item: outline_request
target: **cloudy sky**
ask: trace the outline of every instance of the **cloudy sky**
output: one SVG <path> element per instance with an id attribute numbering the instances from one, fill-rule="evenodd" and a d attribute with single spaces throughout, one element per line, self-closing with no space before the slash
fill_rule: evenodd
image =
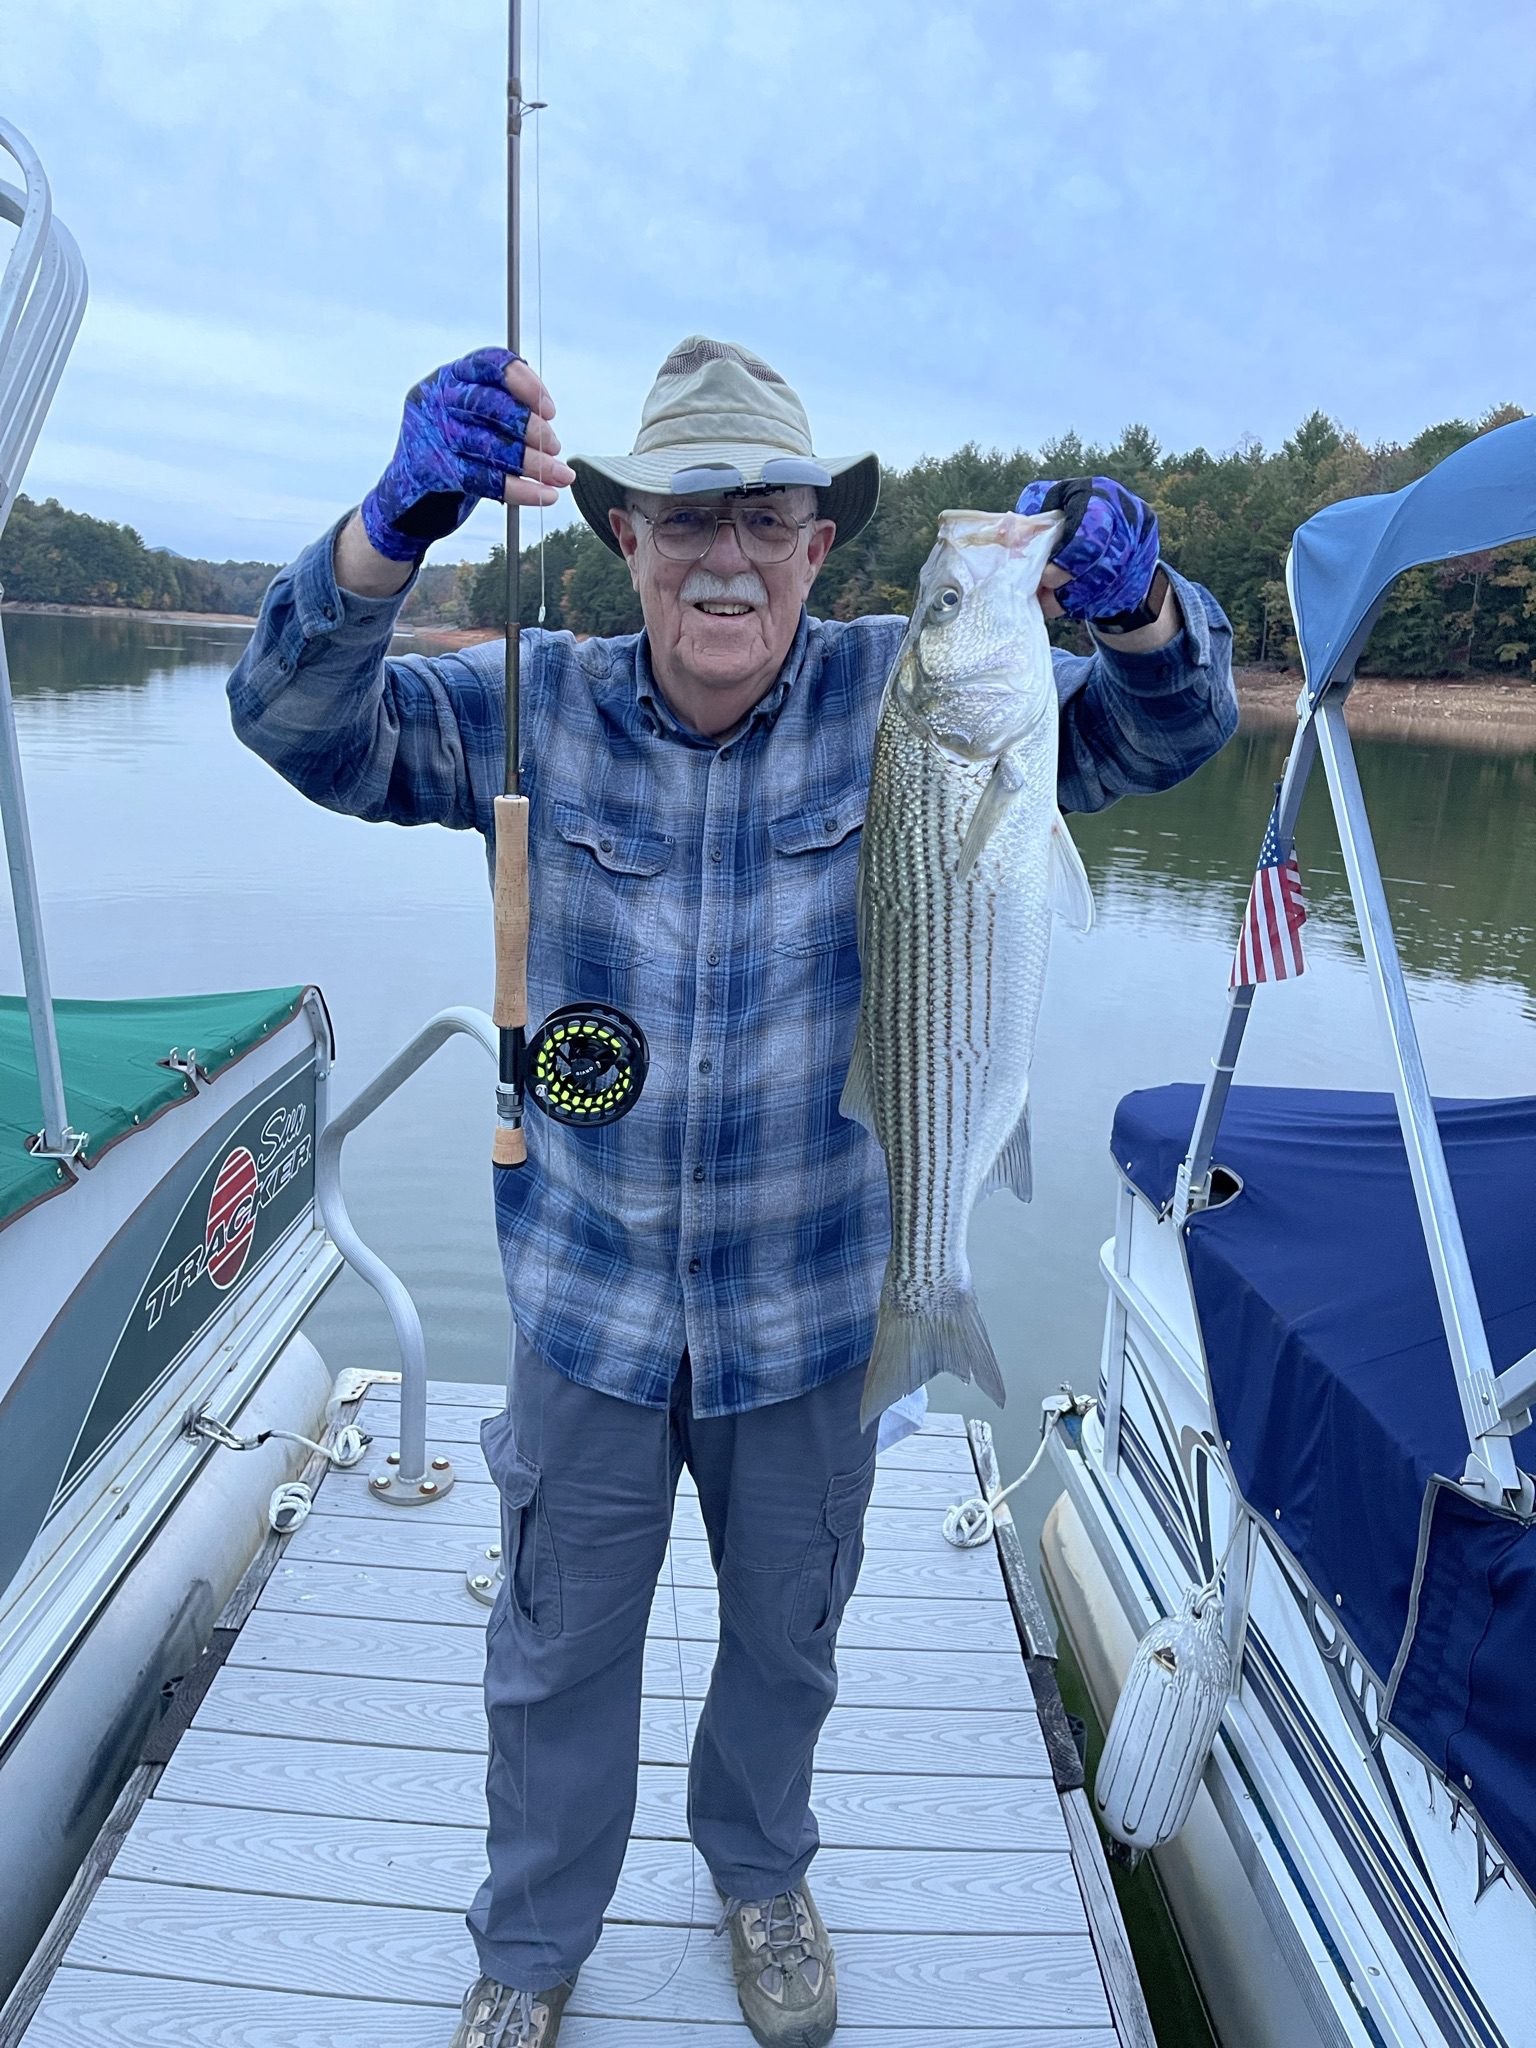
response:
<path id="1" fill-rule="evenodd" d="M 1140 419 L 1168 446 L 1279 440 L 1315 406 L 1374 440 L 1510 399 L 1536 410 L 1536 14 L 1520 0 L 1103 0 L 1078 8 L 1015 0 L 919 5 L 910 0 L 546 0 L 540 32 L 543 360 L 568 451 L 627 449 L 643 392 L 668 347 L 692 330 L 748 342 L 801 388 L 821 448 L 905 461 L 964 441 L 1030 446 L 1070 426 L 1106 439 Z M 7 0 L 0 18 L 0 110 L 32 139 L 91 272 L 92 302 L 25 488 L 137 526 L 148 541 L 192 554 L 283 559 L 367 489 L 391 453 L 402 391 L 425 369 L 502 334 L 504 6 L 489 0 Z M 525 353 L 535 353 L 534 146 L 525 145 Z M 483 554 L 498 526 L 484 510 L 443 553 Z M 532 91 L 538 0 L 526 0 L 525 82 Z"/>

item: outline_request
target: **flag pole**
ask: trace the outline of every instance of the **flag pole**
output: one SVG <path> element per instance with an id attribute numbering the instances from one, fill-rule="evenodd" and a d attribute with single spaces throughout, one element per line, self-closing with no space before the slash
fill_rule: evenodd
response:
<path id="1" fill-rule="evenodd" d="M 495 987 L 492 1015 L 500 1037 L 493 1162 L 499 1166 L 521 1166 L 527 1157 L 523 1126 L 527 1031 L 527 951 L 529 924 L 528 804 L 520 789 L 520 518 L 516 502 L 506 506 L 505 571 L 505 792 L 494 800 L 495 846 L 494 888 Z M 520 193 L 520 140 L 524 107 L 520 82 L 521 0 L 509 0 L 507 111 L 507 348 L 520 354 L 519 223 Z"/>

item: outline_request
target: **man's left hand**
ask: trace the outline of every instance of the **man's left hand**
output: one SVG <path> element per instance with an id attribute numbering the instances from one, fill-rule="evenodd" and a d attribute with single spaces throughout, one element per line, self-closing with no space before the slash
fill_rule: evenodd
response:
<path id="1" fill-rule="evenodd" d="M 1089 621 L 1135 611 L 1145 600 L 1157 567 L 1159 541 L 1156 515 L 1148 505 L 1109 477 L 1078 478 L 1033 481 L 1025 487 L 1015 509 L 1020 513 L 1060 512 L 1064 522 L 1061 540 L 1043 578 L 1041 601 L 1046 617 L 1066 615 Z"/>

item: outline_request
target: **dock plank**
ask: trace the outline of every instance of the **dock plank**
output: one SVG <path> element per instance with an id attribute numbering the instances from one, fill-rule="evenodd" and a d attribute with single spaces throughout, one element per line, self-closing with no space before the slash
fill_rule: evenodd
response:
<path id="1" fill-rule="evenodd" d="M 266 1610 L 260 1605 L 230 1651 L 229 1664 L 347 1676 L 376 1672 L 382 1677 L 410 1678 L 415 1682 L 479 1683 L 486 1657 L 483 1633 L 469 1627 Z M 838 1646 L 839 1698 L 850 1704 L 915 1708 L 940 1713 L 951 1710 L 962 1682 L 968 1708 L 1035 1716 L 1027 1673 L 1018 1652 L 974 1650 L 960 1661 L 950 1654 L 925 1650 L 865 1650 Z M 656 1638 L 647 1647 L 643 1689 L 653 1697 L 703 1697 L 714 1657 L 710 1642 Z"/>
<path id="2" fill-rule="evenodd" d="M 276 1567 L 261 1600 L 265 1610 L 464 1627 L 484 1636 L 488 1610 L 469 1593 L 462 1570 L 449 1572 L 338 1564 L 287 1557 Z M 946 1598 L 866 1596 L 861 1585 L 845 1611 L 838 1635 L 839 1649 L 902 1649 L 919 1642 L 929 1649 L 1018 1651 L 1018 1634 L 1007 1602 L 958 1602 Z M 718 1609 L 714 1586 L 673 1585 L 664 1572 L 652 1610 L 650 1632 L 654 1638 L 717 1641 Z"/>
<path id="3" fill-rule="evenodd" d="M 167 1766 L 157 1796 L 184 1803 L 429 1825 L 486 1827 L 484 1759 L 466 1754 L 217 1734 L 192 1726 Z M 825 1845 L 909 1849 L 1029 1846 L 1055 1836 L 1043 1810 L 1056 1793 L 1049 1778 L 971 1778 L 913 1773 L 817 1771 L 813 1799 Z M 686 1772 L 678 1766 L 641 1765 L 634 1835 L 679 1840 L 686 1834 Z"/>
<path id="4" fill-rule="evenodd" d="M 369 1984 L 382 1991 L 408 1986 L 412 1996 L 454 2002 L 477 1973 L 477 1962 L 461 1912 L 229 1893 L 108 1876 L 79 1927 L 70 1954 L 77 1965 L 145 1976 L 312 1993 L 343 1983 Z M 1098 1965 L 1087 1934 L 992 1938 L 975 1935 L 890 1935 L 849 1933 L 838 1942 L 839 1992 L 870 2021 L 943 2028 L 986 2026 L 995 2015 L 1055 2000 L 1100 2027 L 1110 2018 Z M 738 2011 L 724 1938 L 612 1924 L 580 1974 L 571 2008 L 623 2018 L 639 2004 L 663 2020 L 730 2021 Z"/>
<path id="5" fill-rule="evenodd" d="M 400 1512 L 375 1504 L 373 1513 L 360 1516 L 322 1516 L 313 1512 L 290 1539 L 285 1556 L 293 1565 L 306 1561 L 371 1568 L 453 1572 L 460 1581 L 469 1565 L 484 1560 L 484 1548 L 467 1539 L 463 1527 L 437 1521 L 434 1510 L 408 1516 L 409 1527 L 402 1530 Z M 930 1544 L 888 1541 L 880 1547 L 867 1544 L 857 1597 L 935 1597 L 950 1600 L 988 1600 L 1007 1606 L 1007 1591 L 989 1547 L 961 1550 L 945 1541 L 936 1524 Z M 713 1587 L 715 1575 L 697 1512 L 680 1528 L 681 1515 L 674 1518 L 671 1563 L 662 1567 L 661 1582 L 697 1587 Z M 485 1542 L 500 1540 L 493 1524 Z M 911 1517 L 897 1518 L 910 1529 Z"/>
<path id="6" fill-rule="evenodd" d="M 361 1992 L 329 1995 L 244 1990 L 70 1967 L 60 1972 L 47 2002 L 27 2035 L 28 2048 L 381 2048 L 444 2048 L 458 2003 L 396 2003 Z M 744 2048 L 741 2020 L 692 2024 L 661 2018 L 606 2018 L 570 2012 L 561 2030 L 561 2048 Z M 1049 2017 L 1035 2030 L 1020 2017 L 977 2034 L 978 2048 L 1117 2048 L 1116 2036 L 1105 2028 L 1069 2029 Z M 930 2027 L 859 2027 L 856 2038 L 868 2048 L 934 2048 L 936 2037 Z"/>
<path id="7" fill-rule="evenodd" d="M 198 1726 L 205 1731 L 456 1751 L 484 1757 L 488 1743 L 480 1685 L 422 1685 L 403 1679 L 318 1677 L 224 1665 L 199 1709 Z M 858 1707 L 839 1700 L 825 1724 L 816 1750 L 819 1770 L 861 1770 L 961 1776 L 1047 1776 L 1047 1756 L 1027 1718 L 957 1707 L 939 1715 L 904 1708 Z M 702 1702 L 693 1696 L 687 1701 L 646 1698 L 641 1705 L 641 1762 L 683 1763 Z"/>
<path id="8" fill-rule="evenodd" d="M 407 1844 L 392 1821 L 216 1809 L 158 1797 L 149 1802 L 113 1866 L 113 1876 L 216 1890 L 281 1895 L 302 1868 L 307 1895 L 339 1903 L 392 1905 L 462 1911 L 486 1873 L 485 1837 L 477 1828 L 436 1825 L 414 1829 Z M 1088 1925 L 1070 1854 L 951 1850 L 892 1856 L 888 1851 L 830 1847 L 815 1860 L 817 1902 L 833 1934 L 845 1932 L 1012 1934 L 1086 1932 Z M 631 1842 L 608 1918 L 614 1922 L 714 1927 L 719 1904 L 707 1868 L 687 1843 L 639 1838 Z"/>
<path id="9" fill-rule="evenodd" d="M 948 1507 L 976 1492 L 974 1469 L 968 1461 L 951 1471 L 895 1466 L 883 1459 L 877 1466 L 872 1502 L 876 1506 L 936 1511 L 942 1516 Z M 495 1489 L 478 1442 L 439 1441 L 437 1447 L 453 1461 L 455 1478 L 451 1494 L 429 1509 L 391 1510 L 387 1512 L 435 1513 L 455 1494 L 467 1487 L 481 1488 L 484 1518 L 494 1527 L 497 1514 Z M 352 1490 L 366 1499 L 369 1477 L 386 1469 L 386 1455 L 398 1447 L 395 1435 L 378 1435 L 357 1467 L 333 1472 L 328 1479 L 326 1493 Z M 678 1498 L 696 1497 L 696 1486 L 686 1470 L 678 1477 Z M 435 1448 L 429 1433 L 428 1450 Z"/>

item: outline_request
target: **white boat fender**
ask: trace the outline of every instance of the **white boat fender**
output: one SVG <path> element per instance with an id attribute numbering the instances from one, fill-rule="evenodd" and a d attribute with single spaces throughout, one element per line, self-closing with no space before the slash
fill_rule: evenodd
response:
<path id="1" fill-rule="evenodd" d="M 1095 1783 L 1095 1805 L 1102 1823 L 1115 1839 L 1137 1854 L 1162 1845 L 1178 1834 L 1190 1812 L 1232 1688 L 1232 1664 L 1225 1637 L 1223 1605 L 1215 1583 L 1209 1582 L 1188 1591 L 1178 1612 L 1155 1623 L 1138 1643 L 1110 1724 Z"/>

